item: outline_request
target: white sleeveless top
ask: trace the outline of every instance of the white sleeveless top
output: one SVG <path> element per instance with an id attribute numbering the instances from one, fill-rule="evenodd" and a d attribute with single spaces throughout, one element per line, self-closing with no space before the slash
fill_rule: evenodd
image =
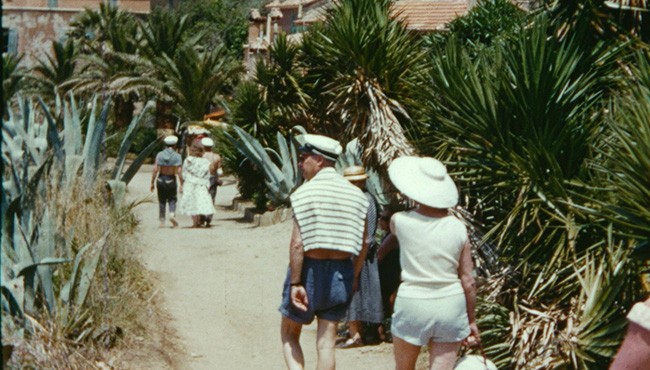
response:
<path id="1" fill-rule="evenodd" d="M 402 282 L 398 291 L 398 296 L 412 298 L 433 298 L 446 297 L 464 293 L 458 273 L 459 262 L 462 249 L 468 238 L 466 226 L 454 216 L 448 216 L 440 218 L 428 217 L 413 211 L 395 213 L 393 217 L 394 231 L 400 246 L 400 259 L 402 267 Z"/>

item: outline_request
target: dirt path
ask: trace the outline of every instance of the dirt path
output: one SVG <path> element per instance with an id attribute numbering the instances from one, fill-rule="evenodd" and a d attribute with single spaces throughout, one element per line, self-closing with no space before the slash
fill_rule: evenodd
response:
<path id="1" fill-rule="evenodd" d="M 180 227 L 176 229 L 158 227 L 157 202 L 147 203 L 136 208 L 141 224 L 142 240 L 145 244 L 142 255 L 145 266 L 160 276 L 158 287 L 163 298 L 164 308 L 173 319 L 171 326 L 175 329 L 186 355 L 177 361 L 179 369 L 216 370 L 221 369 L 284 369 L 279 336 L 280 315 L 277 310 L 281 296 L 281 288 L 288 261 L 288 246 L 291 226 L 289 222 L 266 227 L 255 227 L 240 221 L 240 215 L 227 209 L 237 192 L 233 181 L 227 181 L 219 189 L 217 197 L 217 211 L 211 229 L 190 229 L 191 221 L 189 217 L 179 217 Z M 385 344 L 337 351 L 337 369 L 393 369 L 392 346 Z M 155 194 L 149 193 L 151 166 L 144 166 L 129 185 L 129 198 L 140 199 L 148 196 L 155 201 Z M 315 368 L 315 324 L 305 326 L 301 340 L 305 353 L 307 370 Z"/>

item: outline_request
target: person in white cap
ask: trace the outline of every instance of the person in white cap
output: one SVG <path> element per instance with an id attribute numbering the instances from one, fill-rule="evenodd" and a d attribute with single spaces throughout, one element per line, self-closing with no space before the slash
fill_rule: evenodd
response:
<path id="1" fill-rule="evenodd" d="M 214 204 L 217 192 L 217 187 L 221 184 L 218 173 L 221 166 L 221 158 L 218 154 L 213 152 L 214 143 L 213 139 L 207 137 L 201 138 L 201 145 L 203 145 L 204 151 L 203 158 L 207 159 L 211 164 L 210 168 L 209 189 L 208 189 L 214 206 Z M 200 223 L 205 223 L 206 228 L 210 226 L 213 215 L 203 216 Z"/>
<path id="2" fill-rule="evenodd" d="M 290 257 L 289 266 L 283 289 L 283 298 L 279 310 L 282 314 L 281 335 L 284 358 L 289 369 L 304 369 L 304 355 L 299 341 L 303 325 L 311 323 L 317 317 L 317 370 L 335 369 L 335 348 L 337 324 L 345 315 L 350 297 L 358 282 L 358 276 L 366 254 L 365 237 L 365 224 L 368 201 L 360 190 L 335 171 L 334 164 L 342 149 L 338 141 L 324 136 L 307 134 L 297 138 L 304 144 L 298 149 L 301 153 L 299 165 L 306 182 L 293 193 L 290 198 L 294 214 L 294 223 L 290 246 Z"/>
<path id="3" fill-rule="evenodd" d="M 179 139 L 174 135 L 168 135 L 164 139 L 165 148 L 156 155 L 151 181 L 150 191 L 153 192 L 156 187 L 159 203 L 159 215 L 160 227 L 164 227 L 166 218 L 166 209 L 168 204 L 169 210 L 170 221 L 173 227 L 179 226 L 175 216 L 177 197 L 177 193 L 182 191 L 182 185 L 183 181 L 180 169 L 182 162 L 180 154 L 176 152 L 174 148 Z"/>
<path id="4" fill-rule="evenodd" d="M 398 290 L 391 327 L 397 370 L 414 369 L 421 346 L 428 345 L 430 369 L 445 370 L 453 369 L 457 359 L 457 353 L 463 340 L 480 340 L 474 312 L 476 295 L 475 282 L 472 274 L 473 266 L 467 229 L 463 222 L 449 213 L 449 208 L 457 206 L 459 195 L 456 186 L 441 162 L 432 158 L 407 156 L 398 158 L 389 165 L 388 173 L 391 181 L 401 193 L 416 203 L 416 208 L 410 211 L 394 213 L 389 225 L 398 240 L 400 248 L 400 260 L 402 267 L 402 282 Z"/>

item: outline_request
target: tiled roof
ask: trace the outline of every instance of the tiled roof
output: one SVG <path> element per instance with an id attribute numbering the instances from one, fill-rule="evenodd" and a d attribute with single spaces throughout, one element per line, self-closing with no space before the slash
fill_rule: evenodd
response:
<path id="1" fill-rule="evenodd" d="M 303 17 L 294 21 L 297 24 L 310 24 L 321 21 L 325 20 L 328 10 L 332 7 L 333 3 L 325 3 L 324 5 L 317 7 L 312 8 L 303 13 Z"/>
<path id="2" fill-rule="evenodd" d="M 281 9 L 284 8 L 297 8 L 299 4 L 306 6 L 318 1 L 320 0 L 283 0 L 285 1 L 278 0 L 274 0 L 266 5 L 265 7 L 267 8 L 271 8 L 276 7 Z"/>
<path id="3" fill-rule="evenodd" d="M 468 0 L 400 0 L 393 3 L 393 12 L 398 15 L 398 18 L 404 20 L 408 29 L 420 31 L 430 31 L 444 29 L 447 23 L 459 16 L 465 15 L 469 9 Z"/>

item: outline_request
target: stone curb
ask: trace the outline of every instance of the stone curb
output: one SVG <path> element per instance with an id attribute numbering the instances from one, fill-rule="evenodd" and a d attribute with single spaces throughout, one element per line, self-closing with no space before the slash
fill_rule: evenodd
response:
<path id="1" fill-rule="evenodd" d="M 231 209 L 243 215 L 243 219 L 248 222 L 257 227 L 264 226 L 269 226 L 289 220 L 292 216 L 292 210 L 289 208 L 280 208 L 260 214 L 255 212 L 255 206 L 253 202 L 249 200 L 244 200 L 240 198 L 234 198 L 232 202 Z"/>

